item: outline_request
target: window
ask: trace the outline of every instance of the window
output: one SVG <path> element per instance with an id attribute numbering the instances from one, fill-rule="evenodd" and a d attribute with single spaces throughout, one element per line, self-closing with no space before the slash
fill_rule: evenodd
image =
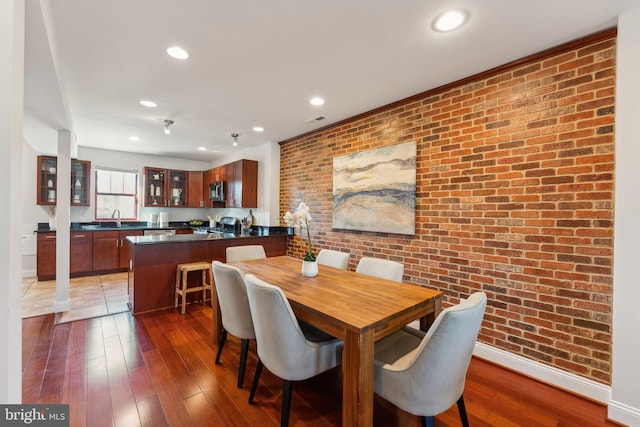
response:
<path id="1" fill-rule="evenodd" d="M 95 216 L 96 220 L 112 219 L 117 208 L 119 210 L 121 219 L 125 220 L 137 220 L 138 216 L 137 201 L 138 175 L 137 171 L 127 171 L 112 169 L 100 168 L 96 168 L 96 185 Z"/>

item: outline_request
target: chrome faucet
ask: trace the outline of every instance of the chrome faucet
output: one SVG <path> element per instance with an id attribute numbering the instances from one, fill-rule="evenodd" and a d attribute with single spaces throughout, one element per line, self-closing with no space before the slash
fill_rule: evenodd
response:
<path id="1" fill-rule="evenodd" d="M 120 210 L 116 208 L 113 213 L 111 217 L 116 219 L 116 227 L 120 228 L 121 227 Z M 116 218 L 116 214 L 117 212 L 117 216 Z"/>

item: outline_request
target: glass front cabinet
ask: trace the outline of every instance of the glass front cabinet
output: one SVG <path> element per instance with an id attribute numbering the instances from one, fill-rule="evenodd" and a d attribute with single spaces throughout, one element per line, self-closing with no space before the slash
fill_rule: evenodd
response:
<path id="1" fill-rule="evenodd" d="M 150 167 L 144 167 L 144 193 L 143 204 L 147 207 L 187 207 L 187 194 L 188 172 L 185 171 L 162 169 Z"/>
<path id="2" fill-rule="evenodd" d="M 48 156 L 38 156 L 37 161 L 37 205 L 55 205 L 57 200 L 57 193 L 59 189 L 58 183 L 57 166 L 57 158 Z M 71 206 L 89 206 L 89 198 L 90 176 L 91 162 L 71 159 L 70 202 Z"/>

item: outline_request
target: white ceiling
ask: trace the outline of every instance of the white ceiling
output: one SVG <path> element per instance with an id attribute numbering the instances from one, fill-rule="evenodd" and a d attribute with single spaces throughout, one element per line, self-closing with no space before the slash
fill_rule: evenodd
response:
<path id="1" fill-rule="evenodd" d="M 57 128 L 73 129 L 81 146 L 163 155 L 210 162 L 235 150 L 280 141 L 615 25 L 619 13 L 640 7 L 640 0 L 268 0 L 221 1 L 217 0 L 27 0 L 25 75 L 25 137 L 38 152 L 55 154 Z M 453 7 L 465 9 L 471 16 L 467 24 L 453 33 L 437 33 L 431 30 L 432 18 Z M 192 55 L 187 61 L 178 61 L 165 54 L 166 47 L 179 44 Z M 158 107 L 150 110 L 137 104 L 142 98 L 157 101 Z M 172 135 L 163 135 L 163 119 L 173 119 Z M 316 108 L 308 103 L 314 95 L 327 99 L 325 105 Z M 239 148 L 233 148 L 230 133 L 238 133 Z M 305 121 L 321 114 L 328 119 L 310 124 Z M 256 124 L 266 128 L 260 135 L 251 130 Z M 130 135 L 141 137 L 141 142 L 130 142 Z M 208 152 L 197 151 L 198 146 L 208 147 Z"/>

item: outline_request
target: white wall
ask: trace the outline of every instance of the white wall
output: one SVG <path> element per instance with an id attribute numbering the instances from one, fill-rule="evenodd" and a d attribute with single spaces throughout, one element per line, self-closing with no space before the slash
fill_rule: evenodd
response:
<path id="1" fill-rule="evenodd" d="M 22 366 L 21 355 L 22 341 L 20 263 L 20 230 L 16 225 L 20 219 L 21 176 L 20 172 L 23 119 L 24 55 L 24 39 L 25 5 L 24 0 L 0 1 L 0 177 L 5 187 L 3 202 L 0 206 L 0 403 L 16 404 L 21 402 L 22 388 L 21 376 Z"/>
<path id="2" fill-rule="evenodd" d="M 640 97 L 640 9 L 620 15 L 618 25 L 617 56 L 616 129 L 615 211 L 614 277 L 613 308 L 613 356 L 612 395 L 608 413 L 611 419 L 632 426 L 640 426 L 640 334 L 637 330 L 640 326 L 640 312 L 638 304 L 640 300 L 640 275 L 638 269 L 640 265 L 640 194 L 637 187 L 640 182 L 640 168 L 638 164 L 640 157 L 640 109 L 637 104 Z"/>

